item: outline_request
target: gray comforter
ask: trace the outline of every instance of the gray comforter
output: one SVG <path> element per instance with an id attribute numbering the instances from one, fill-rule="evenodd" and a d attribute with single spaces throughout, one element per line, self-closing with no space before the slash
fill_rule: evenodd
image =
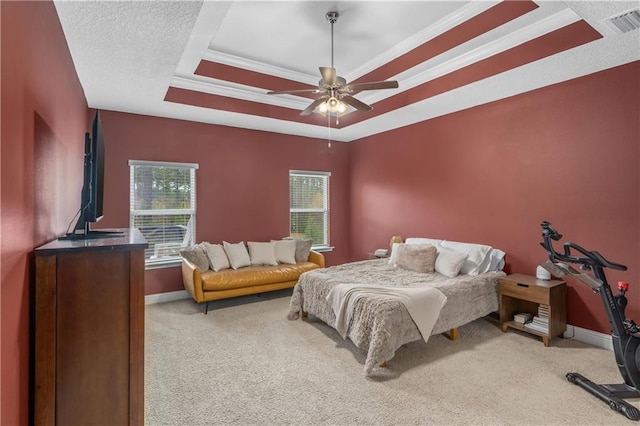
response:
<path id="1" fill-rule="evenodd" d="M 449 278 L 437 273 L 430 274 L 418 273 L 390 266 L 386 259 L 379 259 L 350 263 L 303 273 L 293 290 L 288 319 L 297 320 L 303 310 L 335 328 L 335 315 L 326 297 L 332 286 L 345 283 L 403 287 L 420 285 L 431 286 L 441 290 L 448 299 L 433 328 L 432 335 L 442 333 L 461 326 L 476 319 L 498 310 L 498 278 L 505 275 L 503 272 L 491 272 L 475 276 L 461 275 L 454 278 Z M 422 339 L 421 335 L 403 304 L 396 299 L 380 297 L 361 298 L 355 305 L 352 320 L 348 333 L 349 339 L 359 348 L 366 351 L 365 373 L 369 374 L 378 366 L 384 362 L 392 359 L 397 349 L 408 342 Z"/>

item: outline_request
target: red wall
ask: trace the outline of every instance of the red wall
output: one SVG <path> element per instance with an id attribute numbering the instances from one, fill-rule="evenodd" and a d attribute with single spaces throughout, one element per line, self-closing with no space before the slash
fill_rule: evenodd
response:
<path id="1" fill-rule="evenodd" d="M 0 195 L 1 207 L 0 228 L 1 274 L 0 297 L 1 335 L 0 346 L 0 386 L 1 390 L 0 425 L 28 424 L 32 357 L 32 326 L 31 303 L 33 280 L 32 256 L 33 248 L 62 234 L 79 207 L 84 133 L 88 128 L 86 101 L 69 54 L 53 2 L 11 2 L 1 1 L 0 5 L 1 33 L 1 124 Z"/>
<path id="2" fill-rule="evenodd" d="M 107 153 L 105 168 L 106 177 L 104 207 L 104 218 L 100 223 L 100 227 L 123 227 L 129 224 L 129 159 L 199 163 L 196 174 L 197 208 L 196 219 L 196 240 L 209 242 L 266 241 L 289 235 L 289 196 L 288 175 L 290 170 L 331 171 L 330 207 L 331 211 L 330 238 L 335 250 L 324 255 L 328 264 L 342 263 L 349 259 L 349 222 L 348 145 L 334 142 L 329 149 L 326 141 L 243 129 L 106 111 L 102 111 L 101 116 Z M 146 293 L 150 294 L 184 289 L 179 267 L 146 271 Z"/>
<path id="3" fill-rule="evenodd" d="M 607 276 L 614 285 L 619 279 L 632 282 L 627 317 L 640 318 L 640 242 L 639 211 L 640 61 L 627 65 L 354 142 L 351 146 L 351 255 L 362 258 L 374 248 L 387 246 L 391 235 L 432 237 L 458 241 L 485 243 L 504 250 L 512 272 L 535 274 L 536 265 L 547 258 L 539 243 L 541 239 L 540 221 L 548 220 L 570 241 L 599 252 L 609 259 L 629 266 L 628 272 L 611 271 Z M 579 282 L 569 279 L 568 322 L 577 326 L 606 333 L 610 330 L 600 298 Z"/>
<path id="4" fill-rule="evenodd" d="M 321 140 L 105 111 L 103 115 L 108 154 L 104 228 L 128 226 L 128 159 L 199 162 L 197 239 L 210 241 L 267 240 L 288 234 L 288 169 L 331 170 L 331 234 L 335 251 L 326 255 L 329 265 L 362 258 L 374 248 L 386 246 L 391 235 L 422 236 L 487 243 L 507 251 L 512 272 L 534 273 L 535 265 L 546 257 L 539 245 L 541 220 L 549 220 L 569 239 L 630 267 L 627 273 L 610 273 L 611 282 L 625 279 L 633 284 L 627 316 L 639 319 L 640 189 L 639 62 L 348 144 L 334 143 L 331 149 Z M 13 2 L 1 1 L 0 6 L 1 69 L 0 230 L 0 425 L 28 424 L 32 362 L 32 322 L 33 248 L 63 233 L 78 208 L 82 169 L 83 134 L 89 127 L 89 112 L 52 2 Z M 569 323 L 602 332 L 609 331 L 599 298 L 577 282 L 569 281 Z M 178 267 L 146 272 L 147 294 L 183 289 Z"/>

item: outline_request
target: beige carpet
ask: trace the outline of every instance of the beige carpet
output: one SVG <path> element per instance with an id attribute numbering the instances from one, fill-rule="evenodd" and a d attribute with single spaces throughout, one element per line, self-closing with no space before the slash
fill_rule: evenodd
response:
<path id="1" fill-rule="evenodd" d="M 551 347 L 545 348 L 538 338 L 512 331 L 503 334 L 493 320 L 481 319 L 461 328 L 459 341 L 451 341 L 443 336 L 433 336 L 428 343 L 414 342 L 401 348 L 385 369 L 369 379 L 363 373 L 365 354 L 317 319 L 289 321 L 285 318 L 291 290 L 211 303 L 208 316 L 203 314 L 202 308 L 189 299 L 146 307 L 145 422 L 150 425 L 295 424 L 301 425 L 412 424 L 581 424 L 636 424 L 609 409 L 605 404 L 565 379 L 566 372 L 579 372 L 597 383 L 617 383 L 621 381 L 612 352 L 566 339 L 554 339 Z M 630 401 L 640 408 L 640 399 Z"/>

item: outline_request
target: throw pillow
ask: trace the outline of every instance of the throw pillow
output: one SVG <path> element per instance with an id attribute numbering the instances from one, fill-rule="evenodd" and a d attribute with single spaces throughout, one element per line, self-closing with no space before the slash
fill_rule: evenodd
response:
<path id="1" fill-rule="evenodd" d="M 296 262 L 307 262 L 311 248 L 313 244 L 313 239 L 293 239 L 296 243 L 295 258 Z M 291 240 L 291 238 L 287 238 L 283 240 Z"/>
<path id="2" fill-rule="evenodd" d="M 295 256 L 297 244 L 295 240 L 271 240 L 274 245 L 275 256 L 278 263 L 287 264 L 296 264 Z"/>
<path id="3" fill-rule="evenodd" d="M 398 248 L 398 254 L 396 263 L 398 267 L 416 272 L 425 273 L 433 273 L 435 270 L 435 264 L 437 253 L 436 247 L 431 245 L 417 245 L 401 244 Z"/>
<path id="4" fill-rule="evenodd" d="M 226 254 L 222 245 L 218 244 L 212 244 L 205 242 L 204 245 L 205 251 L 209 260 L 210 268 L 216 272 L 222 270 L 230 268 L 229 260 Z"/>
<path id="5" fill-rule="evenodd" d="M 487 272 L 491 261 L 491 257 L 492 247 L 490 246 L 480 244 L 445 241 L 440 245 L 446 248 L 469 255 L 467 259 L 463 265 L 460 274 L 476 275 Z"/>
<path id="6" fill-rule="evenodd" d="M 179 252 L 182 257 L 187 260 L 193 264 L 202 272 L 209 270 L 209 260 L 202 244 L 198 244 L 180 250 Z"/>
<path id="7" fill-rule="evenodd" d="M 270 242 L 248 242 L 249 253 L 251 265 L 263 265 L 274 266 L 278 264 L 275 255 L 274 244 Z"/>
<path id="8" fill-rule="evenodd" d="M 458 252 L 441 247 L 437 247 L 437 252 L 438 252 L 435 263 L 435 271 L 450 278 L 456 277 L 459 273 L 468 256 L 467 254 Z"/>
<path id="9" fill-rule="evenodd" d="M 223 241 L 223 247 L 226 254 L 229 260 L 231 267 L 236 270 L 243 267 L 250 266 L 251 264 L 250 258 L 247 249 L 242 241 L 234 244 Z"/>

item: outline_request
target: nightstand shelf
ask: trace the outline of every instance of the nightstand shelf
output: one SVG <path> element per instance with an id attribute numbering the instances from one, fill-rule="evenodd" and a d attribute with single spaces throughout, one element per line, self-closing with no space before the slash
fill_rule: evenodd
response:
<path id="1" fill-rule="evenodd" d="M 541 337 L 545 346 L 549 346 L 550 339 L 557 336 L 562 336 L 566 329 L 566 282 L 557 280 L 539 280 L 534 277 L 521 274 L 513 274 L 500 279 L 499 297 L 500 303 L 500 320 L 503 333 L 512 328 Z M 529 328 L 513 320 L 515 314 L 524 313 L 538 314 L 538 310 L 541 305 L 548 306 L 548 323 L 546 332 Z"/>

